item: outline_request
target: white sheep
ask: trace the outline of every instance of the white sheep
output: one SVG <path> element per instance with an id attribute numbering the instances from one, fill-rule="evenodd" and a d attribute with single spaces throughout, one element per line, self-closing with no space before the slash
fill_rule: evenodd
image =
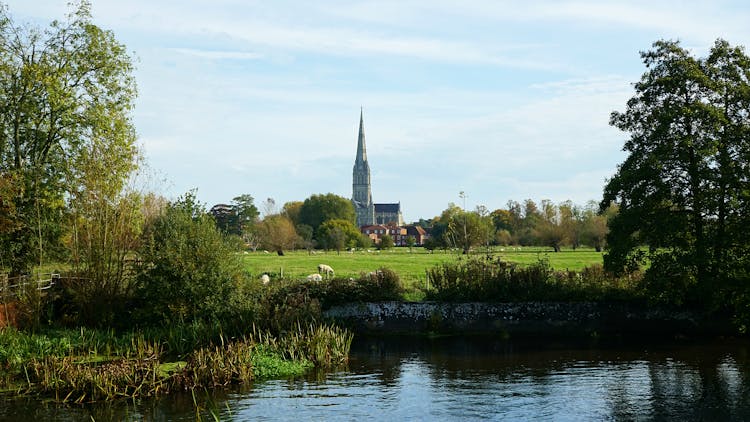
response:
<path id="1" fill-rule="evenodd" d="M 265 285 L 269 283 L 270 281 L 270 277 L 267 275 L 269 274 L 262 274 L 260 278 L 261 282 Z"/>
<path id="2" fill-rule="evenodd" d="M 321 274 L 317 273 L 313 274 L 311 274 L 307 276 L 307 281 L 322 281 L 322 277 Z"/>
<path id="3" fill-rule="evenodd" d="M 319 264 L 317 268 L 318 269 L 318 273 L 325 274 L 326 278 L 327 278 L 334 275 L 334 270 L 329 265 L 323 264 Z"/>

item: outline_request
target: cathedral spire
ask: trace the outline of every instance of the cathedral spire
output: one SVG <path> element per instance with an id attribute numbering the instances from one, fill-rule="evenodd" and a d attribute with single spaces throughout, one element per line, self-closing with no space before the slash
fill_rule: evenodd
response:
<path id="1" fill-rule="evenodd" d="M 359 130 L 357 150 L 356 163 L 367 162 L 367 158 L 365 141 L 365 137 L 363 119 L 363 108 L 361 107 Z"/>
<path id="2" fill-rule="evenodd" d="M 357 217 L 357 226 L 361 226 L 374 224 L 375 220 L 375 208 L 372 199 L 370 179 L 370 168 L 367 160 L 363 116 L 363 110 L 361 107 L 359 130 L 357 145 L 357 152 L 353 169 L 353 182 L 352 186 L 353 190 L 352 201 L 354 205 Z"/>

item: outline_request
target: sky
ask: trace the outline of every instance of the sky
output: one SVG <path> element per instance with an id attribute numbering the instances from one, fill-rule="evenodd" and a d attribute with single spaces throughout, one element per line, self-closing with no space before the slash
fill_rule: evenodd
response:
<path id="1" fill-rule="evenodd" d="M 171 199 L 196 188 L 198 199 L 208 206 L 250 193 L 261 210 L 267 198 L 273 198 L 279 209 L 287 201 L 301 201 L 314 194 L 333 193 L 350 199 L 360 113 L 363 109 L 373 200 L 378 203 L 400 202 L 406 222 L 437 216 L 451 203 L 471 209 L 481 204 L 491 210 L 505 207 L 508 200 L 570 200 L 579 205 L 601 198 L 603 186 L 625 157 L 622 147 L 628 135 L 608 125 L 610 112 L 623 110 L 645 68 L 638 54 L 659 39 L 679 40 L 697 56 L 704 56 L 718 37 L 737 45 L 750 45 L 750 3 L 740 1 L 620 1 L 588 0 L 470 1 L 417 0 L 337 1 L 169 0 L 91 0 L 94 23 L 111 31 L 133 56 L 139 93 L 133 118 L 154 189 Z M 67 17 L 69 0 L 3 0 L 15 21 L 44 26 Z"/>

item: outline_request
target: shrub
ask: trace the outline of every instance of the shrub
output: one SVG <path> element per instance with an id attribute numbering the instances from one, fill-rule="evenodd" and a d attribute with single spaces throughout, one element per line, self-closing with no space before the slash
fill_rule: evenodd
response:
<path id="1" fill-rule="evenodd" d="M 402 299 L 403 287 L 397 274 L 386 267 L 371 273 L 362 273 L 358 279 L 340 278 L 335 278 L 331 280 L 313 281 L 276 281 L 267 289 L 265 295 L 259 301 L 264 304 L 258 320 L 265 321 L 269 328 L 279 331 L 285 330 L 289 327 L 299 322 L 305 323 L 321 320 L 322 311 L 336 305 L 355 302 L 376 302 L 398 300 Z"/>
<path id="2" fill-rule="evenodd" d="M 220 320 L 228 318 L 235 310 L 234 306 L 241 302 L 237 296 L 244 279 L 241 263 L 232 242 L 228 241 L 217 229 L 213 220 L 195 200 L 193 192 L 168 205 L 165 212 L 146 228 L 144 240 L 139 252 L 140 270 L 138 276 L 141 314 L 149 323 L 164 321 L 170 323 L 200 319 L 209 320 Z"/>
<path id="3" fill-rule="evenodd" d="M 432 268 L 427 271 L 430 287 L 426 299 L 453 302 L 475 301 L 482 302 L 559 301 L 605 301 L 640 300 L 640 278 L 637 274 L 618 278 L 606 272 L 599 266 L 587 268 L 580 272 L 566 271 L 554 271 L 544 259 L 527 267 L 523 267 L 498 260 L 494 261 L 483 258 L 475 258 L 456 263 L 445 263 Z"/>

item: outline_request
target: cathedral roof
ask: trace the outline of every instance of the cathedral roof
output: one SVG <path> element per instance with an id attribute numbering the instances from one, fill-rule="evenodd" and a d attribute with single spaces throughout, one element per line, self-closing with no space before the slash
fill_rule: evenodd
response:
<path id="1" fill-rule="evenodd" d="M 374 204 L 376 213 L 397 213 L 401 211 L 400 208 L 400 203 L 387 203 L 377 204 L 378 203 Z"/>

